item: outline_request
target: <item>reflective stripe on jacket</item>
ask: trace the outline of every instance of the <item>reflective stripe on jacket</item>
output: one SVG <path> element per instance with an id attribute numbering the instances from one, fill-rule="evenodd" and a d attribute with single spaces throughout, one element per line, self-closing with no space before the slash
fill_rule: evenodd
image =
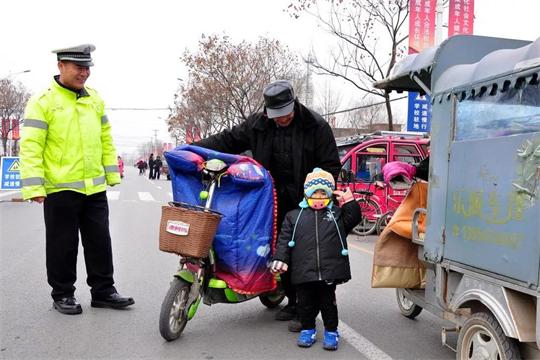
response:
<path id="1" fill-rule="evenodd" d="M 88 195 L 105 191 L 106 185 L 120 184 L 120 178 L 116 154 L 111 135 L 111 126 L 104 112 L 104 103 L 95 90 L 85 87 L 79 95 L 74 92 L 62 87 L 54 79 L 49 89 L 31 98 L 27 105 L 22 129 L 20 150 L 22 193 L 24 200 L 64 190 L 72 190 Z"/>

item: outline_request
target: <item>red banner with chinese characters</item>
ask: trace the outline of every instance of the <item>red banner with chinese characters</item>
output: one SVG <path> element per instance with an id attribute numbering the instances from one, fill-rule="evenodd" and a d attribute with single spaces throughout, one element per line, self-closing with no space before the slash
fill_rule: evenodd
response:
<path id="1" fill-rule="evenodd" d="M 461 34 L 473 34 L 474 14 L 474 0 L 450 0 L 449 7 L 448 35 L 450 37 L 454 35 Z"/>
<path id="2" fill-rule="evenodd" d="M 435 22 L 436 0 L 410 0 L 409 27 L 409 54 L 420 53 L 423 49 L 434 46 L 435 36 Z"/>
<path id="3" fill-rule="evenodd" d="M 3 138 L 7 138 L 10 130 L 10 120 L 8 119 L 2 119 L 1 126 L 1 137 Z"/>
<path id="4" fill-rule="evenodd" d="M 11 139 L 15 140 L 19 140 L 20 139 L 19 126 L 19 120 L 17 119 L 12 119 L 12 128 Z"/>
<path id="5" fill-rule="evenodd" d="M 186 144 L 189 144 L 193 142 L 201 140 L 201 138 L 199 129 L 196 128 L 190 125 L 187 125 L 185 129 L 186 131 L 185 138 Z"/>

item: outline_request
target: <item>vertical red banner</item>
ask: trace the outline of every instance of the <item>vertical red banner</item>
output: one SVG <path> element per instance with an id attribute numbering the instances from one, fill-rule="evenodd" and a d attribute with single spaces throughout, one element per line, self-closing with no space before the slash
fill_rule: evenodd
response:
<path id="1" fill-rule="evenodd" d="M 448 34 L 449 37 L 459 34 L 473 34 L 474 14 L 474 0 L 450 0 L 449 9 Z"/>
<path id="2" fill-rule="evenodd" d="M 17 119 L 13 119 L 12 122 L 12 132 L 11 139 L 15 140 L 19 140 L 20 139 L 19 126 L 19 120 Z"/>
<path id="3" fill-rule="evenodd" d="M 409 6 L 410 6 L 409 17 L 409 54 L 412 54 L 420 52 L 424 49 L 434 45 L 435 35 L 435 22 L 436 0 L 411 0 Z"/>
<path id="4" fill-rule="evenodd" d="M 3 138 L 7 138 L 10 130 L 10 120 L 8 119 L 2 119 L 1 126 L 1 137 Z"/>

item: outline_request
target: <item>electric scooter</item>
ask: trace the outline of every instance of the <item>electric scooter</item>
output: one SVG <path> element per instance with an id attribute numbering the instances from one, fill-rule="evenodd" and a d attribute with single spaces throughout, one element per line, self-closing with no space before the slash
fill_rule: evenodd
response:
<path id="1" fill-rule="evenodd" d="M 236 292 L 228 286 L 226 282 L 215 276 L 216 266 L 216 254 L 211 248 L 206 258 L 180 257 L 180 265 L 178 271 L 175 273 L 169 289 L 162 303 L 159 322 L 160 333 L 165 340 L 170 341 L 177 339 L 182 333 L 187 323 L 194 317 L 201 302 L 208 305 L 220 303 L 238 303 L 258 297 L 262 304 L 268 308 L 275 308 L 283 301 L 285 294 L 278 280 L 276 289 L 270 292 L 255 294 L 243 294 Z M 203 211 L 213 211 L 211 207 L 215 191 L 222 176 L 226 176 L 228 166 L 224 161 L 217 159 L 212 159 L 205 162 L 202 172 L 202 181 L 204 186 L 198 197 L 204 202 L 204 207 L 174 202 L 169 205 L 189 207 Z"/>

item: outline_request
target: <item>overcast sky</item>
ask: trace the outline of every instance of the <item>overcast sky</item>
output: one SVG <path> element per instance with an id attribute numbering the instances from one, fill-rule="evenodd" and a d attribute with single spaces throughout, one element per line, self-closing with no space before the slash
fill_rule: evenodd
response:
<path id="1" fill-rule="evenodd" d="M 186 77 L 179 58 L 185 49 L 195 50 L 201 34 L 226 33 L 236 42 L 243 40 L 256 41 L 259 35 L 277 39 L 304 57 L 313 46 L 320 53 L 331 45 L 331 40 L 317 28 L 315 21 L 307 16 L 294 20 L 284 11 L 290 0 L 198 0 L 192 1 L 170 0 L 139 1 L 131 0 L 96 0 L 85 2 L 62 0 L 1 0 L 0 5 L 0 78 L 9 75 L 19 81 L 33 93 L 47 87 L 57 70 L 55 55 L 50 52 L 54 49 L 84 43 L 94 43 L 97 48 L 93 55 L 95 65 L 87 84 L 99 91 L 109 108 L 166 108 L 172 104 L 179 78 Z M 538 16 L 540 12 L 540 0 L 475 0 L 475 34 L 481 35 L 534 40 L 539 37 Z M 158 139 L 168 140 L 165 122 L 168 111 L 126 111 L 108 110 L 118 151 L 125 154 L 135 151 L 138 144 L 150 140 L 156 128 Z M 30 68 L 30 73 L 16 74 Z M 344 102 L 343 107 L 347 107 L 350 103 Z"/>

